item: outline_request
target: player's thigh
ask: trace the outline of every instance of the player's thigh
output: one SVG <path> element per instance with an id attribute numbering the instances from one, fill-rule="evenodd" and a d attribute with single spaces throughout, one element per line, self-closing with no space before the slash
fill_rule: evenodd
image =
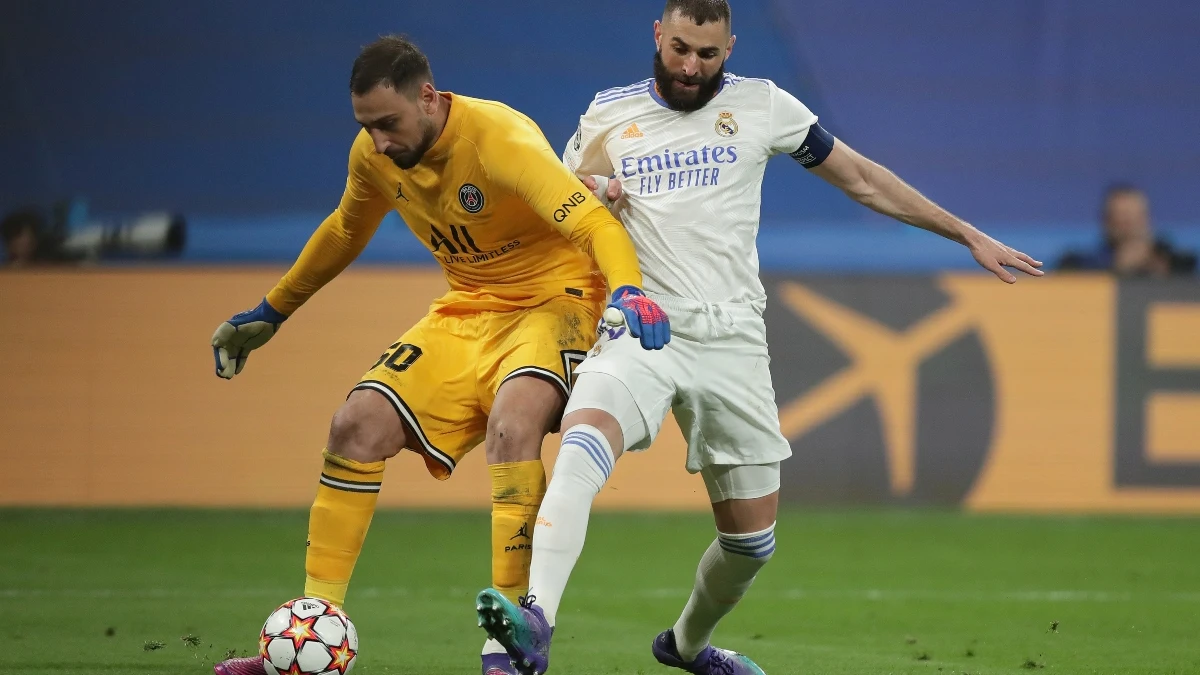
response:
<path id="1" fill-rule="evenodd" d="M 576 369 L 577 379 L 566 407 L 565 424 L 589 418 L 593 411 L 602 411 L 614 419 L 621 431 L 620 443 L 613 443 L 614 438 L 608 437 L 615 450 L 641 450 L 649 447 L 660 431 L 676 392 L 676 369 L 679 365 L 682 341 L 673 339 L 663 350 L 644 350 L 638 340 L 622 327 L 605 329 L 583 363 Z"/>
<path id="2" fill-rule="evenodd" d="M 769 359 L 765 345 L 753 342 L 723 341 L 715 344 L 697 345 L 695 353 L 691 354 L 692 376 L 676 400 L 674 413 L 689 447 L 687 466 L 692 473 L 712 464 L 744 465 L 777 462 L 791 456 L 790 444 L 780 431 L 778 412 L 769 369 Z"/>
<path id="3" fill-rule="evenodd" d="M 431 474 L 440 479 L 447 478 L 464 455 L 482 441 L 486 427 L 486 417 L 480 406 L 475 365 L 478 356 L 477 342 L 472 335 L 474 317 L 452 317 L 429 315 L 408 331 L 385 351 L 354 388 L 355 392 L 369 391 L 380 395 L 408 429 L 407 446 L 422 455 Z"/>
<path id="4" fill-rule="evenodd" d="M 481 371 L 487 385 L 483 400 L 484 408 L 490 412 L 494 401 L 504 383 L 518 377 L 537 377 L 557 387 L 560 394 L 560 402 L 565 401 L 571 389 L 574 371 L 595 341 L 595 327 L 599 320 L 600 304 L 564 295 L 535 307 L 508 312 L 494 317 L 488 334 L 481 345 Z"/>
<path id="5" fill-rule="evenodd" d="M 778 509 L 778 495 L 780 484 L 780 465 L 778 461 L 765 464 L 737 465 L 710 465 L 701 470 L 712 507 L 718 531 L 729 534 L 740 534 L 758 532 L 768 528 L 776 521 Z"/>
<path id="6" fill-rule="evenodd" d="M 533 374 L 506 378 L 499 388 L 488 417 L 486 440 L 486 454 L 489 465 L 504 462 L 528 461 L 540 458 L 542 440 L 546 434 L 558 427 L 565 401 L 564 395 L 557 383 Z"/>
<path id="7" fill-rule="evenodd" d="M 487 335 L 482 342 L 480 368 L 484 382 L 483 405 L 489 414 L 487 448 L 489 461 L 521 461 L 539 457 L 542 438 L 549 432 L 557 429 L 572 382 L 574 368 L 583 358 L 594 340 L 594 328 L 598 321 L 601 304 L 564 295 L 534 307 L 493 315 Z"/>
<path id="8" fill-rule="evenodd" d="M 635 428 L 627 434 L 618 417 L 604 410 L 597 408 L 582 408 L 564 416 L 562 427 L 564 435 L 576 427 L 590 427 L 601 433 L 607 441 L 615 461 L 624 453 L 624 440 L 626 436 L 633 437 L 644 434 L 645 425 L 640 419 L 635 422 Z"/>

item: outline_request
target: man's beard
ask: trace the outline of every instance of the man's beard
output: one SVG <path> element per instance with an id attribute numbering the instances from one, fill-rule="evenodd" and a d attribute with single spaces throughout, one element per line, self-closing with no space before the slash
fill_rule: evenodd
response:
<path id="1" fill-rule="evenodd" d="M 655 81 L 659 95 L 672 111 L 691 112 L 701 109 L 716 95 L 724 76 L 724 70 L 723 63 L 716 73 L 706 81 L 699 75 L 688 78 L 677 77 L 668 71 L 662 59 L 661 51 L 656 51 L 654 58 L 654 69 Z M 677 82 L 699 85 L 694 94 L 676 94 L 674 88 Z"/>
<path id="2" fill-rule="evenodd" d="M 408 170 L 413 168 L 422 160 L 424 156 L 437 140 L 436 134 L 432 120 L 426 118 L 421 121 L 422 137 L 416 148 L 410 151 L 398 151 L 387 154 L 396 166 L 403 170 Z"/>

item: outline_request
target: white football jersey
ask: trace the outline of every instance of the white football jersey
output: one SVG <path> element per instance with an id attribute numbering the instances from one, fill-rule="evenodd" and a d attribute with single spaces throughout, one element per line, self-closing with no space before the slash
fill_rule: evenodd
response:
<path id="1" fill-rule="evenodd" d="M 656 91 L 653 79 L 598 93 L 564 152 L 563 162 L 581 178 L 591 175 L 613 176 L 620 181 L 625 195 L 612 207 L 626 227 L 636 247 L 644 279 L 645 290 L 702 302 L 747 302 L 765 305 L 756 244 L 761 202 L 761 186 L 767 160 L 778 153 L 789 153 L 803 164 L 807 148 L 800 147 L 817 118 L 805 105 L 770 81 L 726 74 L 717 95 L 701 110 L 685 113 L 669 109 Z"/>

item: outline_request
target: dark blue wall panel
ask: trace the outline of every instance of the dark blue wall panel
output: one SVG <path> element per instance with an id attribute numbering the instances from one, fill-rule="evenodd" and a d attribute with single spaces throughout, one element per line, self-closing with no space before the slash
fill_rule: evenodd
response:
<path id="1" fill-rule="evenodd" d="M 170 207 L 187 213 L 261 217 L 328 212 L 341 192 L 348 144 L 356 132 L 346 91 L 349 67 L 360 45 L 385 32 L 408 32 L 429 52 L 441 88 L 502 100 L 532 115 L 557 147 L 567 138 L 595 91 L 648 76 L 658 2 L 614 0 L 601 4 L 543 0 L 509 3 L 358 0 L 352 3 L 128 0 L 120 3 L 12 0 L 0 6 L 0 207 L 83 194 L 103 213 Z M 833 131 L 963 216 L 986 225 L 1088 224 L 1100 189 L 1108 180 L 1129 179 L 1146 184 L 1159 222 L 1199 223 L 1200 137 L 1193 120 L 1200 107 L 1200 5 L 1182 0 L 1005 0 L 1001 2 L 854 0 L 744 0 L 734 3 L 738 44 L 728 69 L 739 74 L 772 78 L 810 104 Z M 772 165 L 765 188 L 764 227 L 877 219 L 783 158 Z"/>

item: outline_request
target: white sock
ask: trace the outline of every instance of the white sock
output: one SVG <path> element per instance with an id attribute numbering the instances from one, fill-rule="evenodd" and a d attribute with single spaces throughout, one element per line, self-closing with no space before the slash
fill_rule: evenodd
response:
<path id="1" fill-rule="evenodd" d="M 480 654 L 485 655 L 507 653 L 505 648 L 497 641 L 491 638 L 487 638 Z"/>
<path id="2" fill-rule="evenodd" d="M 697 570 L 695 585 L 687 604 L 673 629 L 679 654 L 685 662 L 691 662 L 707 646 L 719 621 L 735 607 L 753 582 L 758 572 L 771 557 L 775 549 L 774 524 L 770 528 L 750 534 L 730 534 L 720 533 L 702 557 Z"/>
<path id="3" fill-rule="evenodd" d="M 555 625 L 556 616 L 569 576 L 583 549 L 592 502 L 612 472 L 614 460 L 609 442 L 599 430 L 589 425 L 576 425 L 565 431 L 549 485 L 538 514 L 534 531 L 529 594 L 536 596 L 536 602 L 542 609 L 550 625 Z"/>

